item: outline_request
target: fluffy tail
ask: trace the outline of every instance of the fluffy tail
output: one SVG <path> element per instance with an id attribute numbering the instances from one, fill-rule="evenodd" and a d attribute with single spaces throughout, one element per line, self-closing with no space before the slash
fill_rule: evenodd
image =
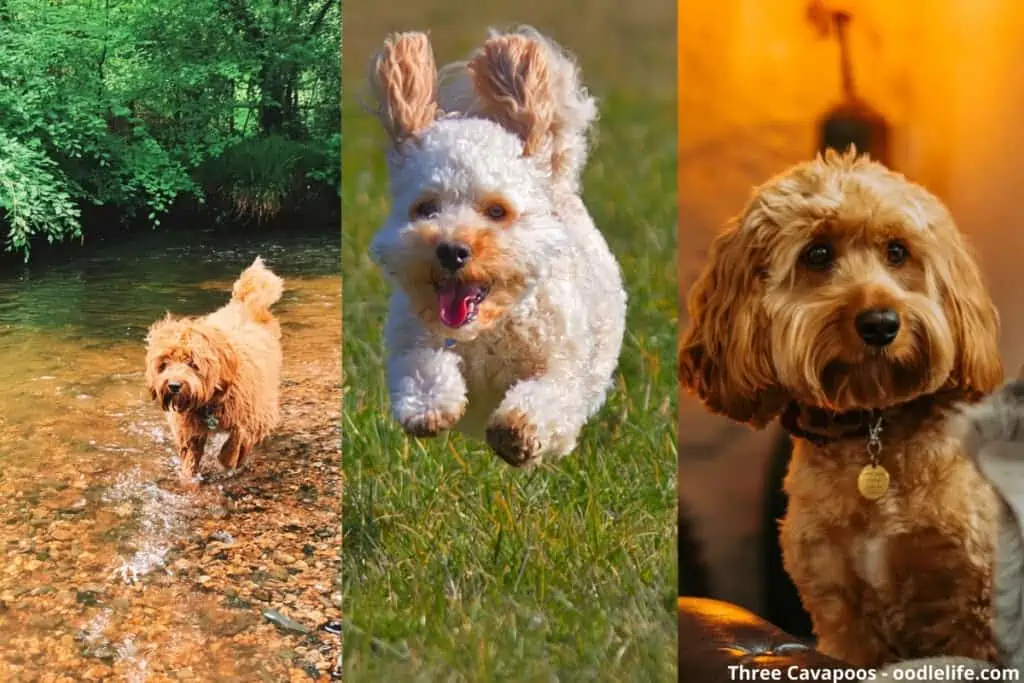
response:
<path id="1" fill-rule="evenodd" d="M 252 265 L 242 272 L 232 289 L 232 301 L 242 304 L 254 318 L 262 318 L 268 315 L 270 306 L 279 300 L 284 290 L 284 281 L 265 266 L 264 261 L 257 256 Z"/>

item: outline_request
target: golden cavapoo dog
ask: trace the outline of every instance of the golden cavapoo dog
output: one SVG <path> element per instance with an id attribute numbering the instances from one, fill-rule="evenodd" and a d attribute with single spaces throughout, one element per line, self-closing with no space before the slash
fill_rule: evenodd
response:
<path id="1" fill-rule="evenodd" d="M 152 326 L 147 334 L 146 381 L 152 398 L 158 400 L 167 417 L 180 460 L 180 476 L 183 487 L 194 488 L 198 483 L 199 466 L 209 435 L 220 430 L 229 434 L 219 453 L 219 462 L 229 470 L 243 465 L 256 445 L 271 433 L 279 421 L 279 388 L 282 359 L 280 326 L 268 308 L 283 294 L 283 280 L 267 268 L 258 256 L 235 282 L 229 303 L 207 316 L 175 319 L 170 315 Z"/>
<path id="2" fill-rule="evenodd" d="M 756 189 L 742 216 L 713 242 L 708 265 L 689 294 L 690 323 L 680 346 L 680 379 L 710 410 L 759 428 L 778 417 L 796 442 L 785 486 L 790 509 L 779 527 L 784 562 L 811 617 L 822 652 L 864 668 L 917 657 L 952 654 L 991 661 L 996 656 L 990 607 L 996 499 L 945 423 L 956 403 L 974 403 L 1001 383 L 1003 370 L 997 346 L 999 320 L 979 272 L 947 208 L 923 188 L 851 151 L 802 163 Z"/>

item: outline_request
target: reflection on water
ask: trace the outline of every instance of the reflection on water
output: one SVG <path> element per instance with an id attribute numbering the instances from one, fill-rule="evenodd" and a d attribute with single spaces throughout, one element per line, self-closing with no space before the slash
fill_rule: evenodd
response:
<path id="1" fill-rule="evenodd" d="M 185 237 L 157 236 L 92 252 L 65 264 L 27 267 L 0 275 L 0 548 L 0 680 L 328 680 L 337 643 L 337 516 L 340 510 L 337 425 L 340 402 L 340 259 L 337 233 L 250 238 Z M 176 465 L 162 416 L 144 393 L 144 336 L 149 324 L 167 311 L 200 315 L 224 304 L 235 276 L 258 254 L 286 280 L 286 295 L 274 309 L 283 324 L 285 362 L 281 430 L 256 453 L 250 469 L 228 477 L 210 457 L 203 465 L 208 484 L 192 495 L 176 489 Z"/>

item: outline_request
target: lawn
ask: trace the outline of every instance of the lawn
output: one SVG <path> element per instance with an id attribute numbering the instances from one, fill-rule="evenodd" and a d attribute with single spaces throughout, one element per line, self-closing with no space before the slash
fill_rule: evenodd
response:
<path id="1" fill-rule="evenodd" d="M 344 383 L 343 451 L 345 479 L 343 561 L 345 672 L 347 681 L 675 681 L 676 393 L 674 367 L 677 333 L 676 258 L 675 7 L 660 0 L 618 17 L 620 3 L 587 1 L 585 12 L 567 3 L 519 2 L 517 17 L 490 0 L 477 5 L 436 1 L 402 4 L 362 1 L 345 3 L 345 89 L 343 163 Z M 586 427 L 577 451 L 566 458 L 527 472 L 510 468 L 482 444 L 454 434 L 430 441 L 408 438 L 390 418 L 381 332 L 388 289 L 367 255 L 368 243 L 388 208 L 382 133 L 359 105 L 368 54 L 390 29 L 430 28 L 440 62 L 460 57 L 493 25 L 505 26 L 526 20 L 579 54 L 585 79 L 602 102 L 597 141 L 585 178 L 585 200 L 623 267 L 630 298 L 629 322 L 614 390 L 602 412 Z"/>

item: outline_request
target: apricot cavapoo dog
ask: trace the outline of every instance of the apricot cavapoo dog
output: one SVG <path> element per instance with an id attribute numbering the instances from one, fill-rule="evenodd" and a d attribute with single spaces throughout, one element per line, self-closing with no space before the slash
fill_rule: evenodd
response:
<path id="1" fill-rule="evenodd" d="M 388 380 L 394 418 L 411 434 L 430 437 L 450 428 L 484 439 L 507 462 L 518 467 L 572 451 L 582 426 L 603 405 L 619 356 L 625 324 L 626 298 L 618 265 L 580 198 L 580 175 L 587 156 L 587 132 L 597 113 L 595 102 L 581 85 L 576 64 L 558 45 L 528 28 L 512 33 L 492 35 L 469 61 L 450 65 L 440 80 L 428 38 L 422 33 L 393 34 L 372 62 L 370 76 L 380 121 L 393 142 L 388 155 L 392 210 L 373 241 L 371 253 L 394 286 L 387 323 Z"/>
<path id="2" fill-rule="evenodd" d="M 209 435 L 214 432 L 227 432 L 228 437 L 219 453 L 219 462 L 228 470 L 243 466 L 256 445 L 271 433 L 279 421 L 279 390 L 282 356 L 279 324 L 268 308 L 282 296 L 284 282 L 257 258 L 235 281 L 230 302 L 210 315 L 192 318 L 174 318 L 170 315 L 152 326 L 147 334 L 146 380 L 151 396 L 158 401 L 165 412 L 180 459 L 180 476 L 183 487 L 194 488 L 197 484 L 200 463 Z"/>
<path id="3" fill-rule="evenodd" d="M 760 428 L 776 418 L 796 439 L 785 486 L 790 506 L 779 530 L 784 562 L 811 617 L 820 650 L 829 655 L 862 667 L 942 654 L 992 661 L 997 654 L 992 629 L 991 588 L 997 499 L 948 428 L 948 416 L 957 404 L 976 402 L 1002 383 L 1002 367 L 997 345 L 999 321 L 978 269 L 947 209 L 925 189 L 851 151 L 802 163 L 758 188 L 737 222 L 713 241 L 709 263 L 689 295 L 690 324 L 680 346 L 680 378 L 713 411 Z"/>

